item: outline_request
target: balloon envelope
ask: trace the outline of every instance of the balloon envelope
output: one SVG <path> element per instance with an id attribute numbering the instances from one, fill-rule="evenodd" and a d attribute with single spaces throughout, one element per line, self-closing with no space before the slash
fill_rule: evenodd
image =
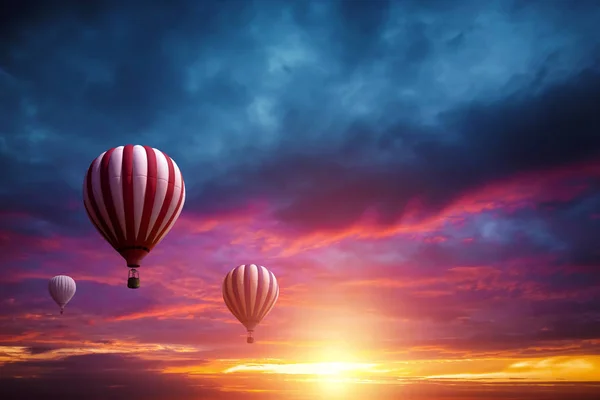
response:
<path id="1" fill-rule="evenodd" d="M 244 326 L 250 334 L 262 320 L 271 310 L 274 306 L 279 296 L 279 287 L 275 275 L 266 268 L 262 266 L 258 266 L 254 264 L 248 265 L 241 265 L 232 269 L 226 276 L 222 286 L 223 298 L 226 305 L 231 312 Z"/>
<path id="2" fill-rule="evenodd" d="M 61 309 L 61 315 L 62 311 L 66 305 L 73 297 L 76 292 L 76 284 L 74 280 L 70 277 L 65 275 L 59 275 L 50 279 L 48 287 L 51 296 Z"/>
<path id="3" fill-rule="evenodd" d="M 83 187 L 85 208 L 90 220 L 104 238 L 126 261 L 129 267 L 139 267 L 141 261 L 165 236 L 176 222 L 185 202 L 185 187 L 182 175 L 175 161 L 159 150 L 147 146 L 135 145 L 127 145 L 110 149 L 99 156 L 92 162 L 86 175 Z"/>

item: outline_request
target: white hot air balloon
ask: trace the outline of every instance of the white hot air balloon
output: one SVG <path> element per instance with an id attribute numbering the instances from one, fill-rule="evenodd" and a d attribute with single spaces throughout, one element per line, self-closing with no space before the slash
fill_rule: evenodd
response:
<path id="1" fill-rule="evenodd" d="M 59 275 L 50 279 L 48 287 L 51 296 L 55 302 L 59 305 L 60 309 L 60 313 L 62 316 L 65 307 L 68 302 L 72 299 L 75 294 L 76 290 L 76 284 L 74 280 L 70 277 L 65 275 Z"/>

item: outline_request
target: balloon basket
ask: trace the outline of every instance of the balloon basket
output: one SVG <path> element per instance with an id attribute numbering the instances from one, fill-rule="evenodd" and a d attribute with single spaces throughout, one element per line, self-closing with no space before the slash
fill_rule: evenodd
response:
<path id="1" fill-rule="evenodd" d="M 140 287 L 140 279 L 138 278 L 128 278 L 127 287 L 131 289 L 136 289 Z"/>
<path id="2" fill-rule="evenodd" d="M 134 269 L 131 269 L 128 274 L 128 276 L 127 287 L 131 289 L 136 289 L 140 287 L 140 280 L 138 271 Z"/>
<path id="3" fill-rule="evenodd" d="M 255 343 L 254 342 L 253 331 L 248 331 L 247 342 L 249 344 Z"/>

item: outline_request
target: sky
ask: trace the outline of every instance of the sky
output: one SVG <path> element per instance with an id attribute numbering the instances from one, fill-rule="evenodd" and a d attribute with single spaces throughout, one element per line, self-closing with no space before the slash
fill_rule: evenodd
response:
<path id="1" fill-rule="evenodd" d="M 600 37 L 600 4 L 594 0 L 260 1 L 26 1 L 8 1 L 0 17 L 0 382 L 4 400 L 47 398 L 63 399 L 360 400 L 593 399 L 600 391 Z M 92 160 L 107 149 L 127 144 L 149 145 L 165 152 L 177 162 L 185 179 L 187 197 L 181 216 L 167 237 L 143 261 L 140 290 L 126 289 L 127 270 L 121 257 L 99 236 L 85 214 L 82 197 L 83 178 Z M 245 343 L 245 329 L 227 310 L 221 296 L 221 280 L 234 266 L 252 263 L 266 266 L 278 277 L 280 299 L 255 332 L 256 344 Z M 77 281 L 77 292 L 61 317 L 47 290 L 48 279 L 62 273 Z"/>

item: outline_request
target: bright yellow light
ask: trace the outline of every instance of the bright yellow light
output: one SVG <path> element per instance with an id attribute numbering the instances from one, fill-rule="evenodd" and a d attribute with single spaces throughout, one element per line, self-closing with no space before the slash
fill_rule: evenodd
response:
<path id="1" fill-rule="evenodd" d="M 239 364 L 225 370 L 224 373 L 245 372 L 259 372 L 273 374 L 298 375 L 329 377 L 338 377 L 349 373 L 353 375 L 363 373 L 373 373 L 378 364 L 358 361 L 356 356 L 346 348 L 334 347 L 327 347 L 319 350 L 319 351 L 309 355 L 310 362 L 280 363 L 268 363 L 263 362 Z"/>
<path id="2" fill-rule="evenodd" d="M 573 381 L 596 381 L 600 379 L 600 358 L 596 356 L 580 357 L 573 357 L 566 356 L 562 357 L 554 357 L 543 359 L 537 359 L 514 362 L 500 371 L 480 373 L 461 373 L 432 375 L 427 378 L 432 379 L 479 380 L 510 381 L 516 379 L 531 381 L 552 381 L 556 380 Z"/>
<path id="3" fill-rule="evenodd" d="M 347 398 L 347 392 L 348 384 L 353 380 L 330 378 L 322 379 L 318 380 L 319 389 L 324 398 Z"/>
<path id="4" fill-rule="evenodd" d="M 283 364 L 242 364 L 227 369 L 223 373 L 244 372 L 248 372 L 253 371 L 258 372 L 279 374 L 300 375 L 316 375 L 320 376 L 339 375 L 345 372 L 368 372 L 378 365 L 376 364 L 340 362 L 339 362 L 322 362 L 318 363 L 305 363 Z"/>

